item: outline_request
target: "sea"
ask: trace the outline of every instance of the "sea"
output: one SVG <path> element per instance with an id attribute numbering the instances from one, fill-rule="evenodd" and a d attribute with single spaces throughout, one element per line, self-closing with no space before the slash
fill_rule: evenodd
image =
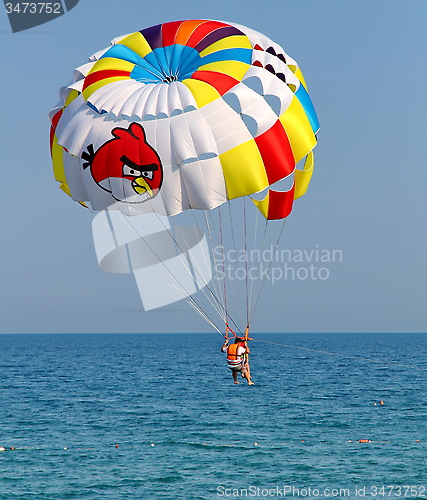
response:
<path id="1" fill-rule="evenodd" d="M 223 340 L 217 333 L 189 334 L 6 334 L 0 335 L 0 498 L 6 500 L 60 500 L 73 499 L 134 500 L 310 498 L 427 498 L 427 336 L 423 334 L 325 334 L 255 334 L 250 344 L 253 387 L 243 380 L 235 386 L 220 349 Z"/>

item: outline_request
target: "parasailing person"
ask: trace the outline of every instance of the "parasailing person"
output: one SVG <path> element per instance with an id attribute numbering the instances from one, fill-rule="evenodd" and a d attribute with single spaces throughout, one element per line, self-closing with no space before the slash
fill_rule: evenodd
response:
<path id="1" fill-rule="evenodd" d="M 220 351 L 227 354 L 227 367 L 231 370 L 234 382 L 234 384 L 239 384 L 238 375 L 240 373 L 242 377 L 246 379 L 249 385 L 255 385 L 251 378 L 249 363 L 249 357 L 250 351 L 245 338 L 236 337 L 233 344 L 229 345 L 228 339 L 226 339 Z"/>

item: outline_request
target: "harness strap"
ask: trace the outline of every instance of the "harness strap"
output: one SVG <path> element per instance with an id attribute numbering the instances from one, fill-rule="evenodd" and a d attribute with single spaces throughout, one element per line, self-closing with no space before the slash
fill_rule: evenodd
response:
<path id="1" fill-rule="evenodd" d="M 227 342 L 230 338 L 233 338 L 228 334 L 231 333 L 235 339 L 237 336 L 227 322 L 226 325 L 226 330 L 225 337 L 224 337 Z"/>

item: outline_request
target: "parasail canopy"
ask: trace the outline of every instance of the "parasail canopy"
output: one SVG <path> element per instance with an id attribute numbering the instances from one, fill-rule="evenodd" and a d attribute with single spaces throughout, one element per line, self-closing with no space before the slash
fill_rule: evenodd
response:
<path id="1" fill-rule="evenodd" d="M 159 210 L 171 216 L 189 208 L 211 209 L 229 200 L 263 191 L 276 182 L 293 174 L 297 163 L 313 150 L 319 125 L 302 74 L 296 62 L 285 53 L 281 47 L 259 33 L 239 25 L 214 21 L 190 20 L 162 24 L 113 40 L 112 46 L 91 56 L 90 62 L 75 70 L 74 82 L 62 90 L 62 102 L 52 113 L 52 156 L 55 175 L 63 190 L 77 201 L 90 203 L 95 211 L 113 207 L 129 215 Z M 283 196 L 271 195 L 256 203 L 266 218 L 281 218 L 289 214 L 293 199 L 305 193 L 311 174 L 312 158 L 307 165 L 297 172 L 294 187 Z M 154 202 L 161 192 L 162 205 Z"/>
<path id="2" fill-rule="evenodd" d="M 300 67 L 280 46 L 262 34 L 238 24 L 209 20 L 186 20 L 165 23 L 114 39 L 110 46 L 91 56 L 88 62 L 74 71 L 73 81 L 61 90 L 59 104 L 51 112 L 51 149 L 54 174 L 62 189 L 76 201 L 91 207 L 93 211 L 118 210 L 127 216 L 143 214 L 176 215 L 191 209 L 209 211 L 238 199 L 252 198 L 253 208 L 267 220 L 283 220 L 291 213 L 294 200 L 306 192 L 313 170 L 313 154 L 319 125 Z M 247 229 L 255 226 L 251 210 L 244 204 L 244 221 L 235 223 L 229 216 L 231 226 L 244 227 L 245 250 L 248 244 Z M 227 319 L 228 307 L 224 296 L 220 314 Z M 219 227 L 216 240 L 220 244 L 226 232 Z M 283 180 L 289 181 L 286 188 L 277 188 Z M 218 223 L 221 227 L 225 218 L 218 213 Z M 211 213 L 203 219 L 214 224 Z"/>

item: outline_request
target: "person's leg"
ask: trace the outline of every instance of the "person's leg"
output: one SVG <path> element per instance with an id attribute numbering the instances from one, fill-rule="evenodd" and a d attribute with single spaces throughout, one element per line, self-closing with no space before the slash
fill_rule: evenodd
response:
<path id="1" fill-rule="evenodd" d="M 232 375 L 234 380 L 234 384 L 239 384 L 238 379 L 237 381 L 238 373 L 236 370 L 232 370 Z"/>
<path id="2" fill-rule="evenodd" d="M 251 377 L 249 363 L 246 363 L 242 371 L 242 377 L 244 377 L 247 381 L 249 386 L 250 385 L 254 385 L 254 384 L 251 379 Z"/>

